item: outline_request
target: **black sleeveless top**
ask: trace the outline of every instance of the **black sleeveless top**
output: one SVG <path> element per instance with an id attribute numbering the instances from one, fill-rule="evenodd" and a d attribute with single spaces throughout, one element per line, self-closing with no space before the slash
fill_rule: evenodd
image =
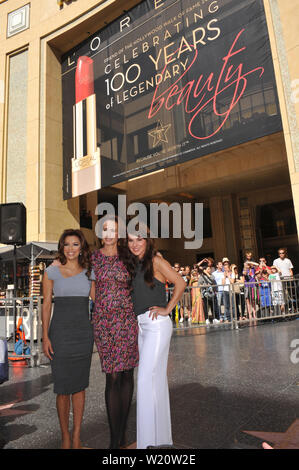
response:
<path id="1" fill-rule="evenodd" d="M 137 267 L 136 275 L 132 283 L 133 290 L 132 297 L 134 308 L 135 314 L 138 315 L 145 313 L 149 308 L 153 306 L 157 306 L 165 308 L 167 304 L 165 284 L 153 277 L 154 286 L 153 288 L 146 284 L 144 277 L 144 273 L 142 270 L 142 265 L 140 262 Z"/>

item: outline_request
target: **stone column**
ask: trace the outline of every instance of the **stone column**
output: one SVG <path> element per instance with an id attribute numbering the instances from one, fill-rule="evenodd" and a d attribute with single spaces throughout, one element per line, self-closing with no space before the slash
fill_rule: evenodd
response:
<path id="1" fill-rule="evenodd" d="M 299 72 L 298 51 L 299 47 L 298 26 L 298 18 L 299 0 L 286 1 L 282 0 L 264 0 L 265 9 L 269 33 L 274 65 L 284 133 L 292 189 L 297 227 L 299 227 Z"/>

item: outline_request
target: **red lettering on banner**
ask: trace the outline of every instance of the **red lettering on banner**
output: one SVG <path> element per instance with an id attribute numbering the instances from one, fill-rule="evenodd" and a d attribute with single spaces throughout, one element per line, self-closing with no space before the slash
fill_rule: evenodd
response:
<path id="1" fill-rule="evenodd" d="M 218 77 L 213 73 L 209 74 L 208 78 L 204 81 L 204 77 L 202 73 L 197 80 L 192 80 L 182 87 L 179 84 L 184 76 L 191 70 L 198 56 L 198 50 L 191 45 L 194 49 L 194 57 L 189 65 L 178 79 L 168 88 L 159 94 L 159 88 L 164 79 L 162 78 L 159 82 L 155 90 L 148 115 L 148 119 L 153 118 L 164 105 L 166 110 L 171 110 L 174 106 L 178 106 L 185 101 L 185 112 L 192 115 L 188 128 L 190 135 L 195 138 L 202 140 L 210 138 L 217 134 L 224 125 L 236 105 L 243 96 L 247 86 L 247 77 L 256 72 L 260 72 L 260 78 L 264 72 L 264 67 L 258 67 L 247 72 L 243 73 L 244 64 L 242 62 L 236 67 L 229 64 L 230 59 L 245 50 L 245 46 L 237 50 L 234 50 L 237 43 L 241 35 L 246 29 L 242 29 L 237 35 L 227 55 L 222 58 L 223 64 Z M 206 136 L 195 135 L 192 130 L 192 126 L 200 112 L 211 103 L 212 105 L 214 114 L 221 119 L 219 126 L 214 132 Z M 222 113 L 218 111 L 218 97 L 229 89 L 232 89 L 232 98 L 226 110 Z M 194 106 L 189 108 L 190 96 L 198 100 Z M 163 77 L 168 64 L 166 64 L 161 74 Z M 216 85 L 212 83 L 217 79 Z"/>

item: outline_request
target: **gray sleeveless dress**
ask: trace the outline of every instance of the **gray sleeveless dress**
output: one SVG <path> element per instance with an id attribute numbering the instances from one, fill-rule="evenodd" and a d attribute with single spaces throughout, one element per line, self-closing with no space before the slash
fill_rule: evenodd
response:
<path id="1" fill-rule="evenodd" d="M 63 277 L 58 266 L 49 266 L 46 270 L 49 279 L 54 281 L 53 289 L 54 293 L 54 308 L 49 330 L 49 335 L 54 353 L 52 361 L 51 359 L 52 376 L 54 384 L 54 393 L 67 395 L 76 393 L 82 391 L 88 387 L 91 361 L 93 346 L 93 330 L 89 318 L 89 295 L 91 284 L 91 280 L 95 280 L 94 274 L 93 270 L 89 280 L 86 275 L 86 269 L 77 275 L 66 278 Z"/>

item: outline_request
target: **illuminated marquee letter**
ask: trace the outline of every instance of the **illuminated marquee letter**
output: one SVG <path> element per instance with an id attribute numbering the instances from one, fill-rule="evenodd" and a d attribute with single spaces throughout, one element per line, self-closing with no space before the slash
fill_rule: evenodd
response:
<path id="1" fill-rule="evenodd" d="M 164 0 L 154 0 L 154 5 L 155 9 L 157 9 L 163 6 L 164 4 Z"/>
<path id="2" fill-rule="evenodd" d="M 122 20 L 120 22 L 120 32 L 122 32 L 124 27 L 129 27 L 130 23 L 130 17 L 128 16 L 126 17 Z"/>

